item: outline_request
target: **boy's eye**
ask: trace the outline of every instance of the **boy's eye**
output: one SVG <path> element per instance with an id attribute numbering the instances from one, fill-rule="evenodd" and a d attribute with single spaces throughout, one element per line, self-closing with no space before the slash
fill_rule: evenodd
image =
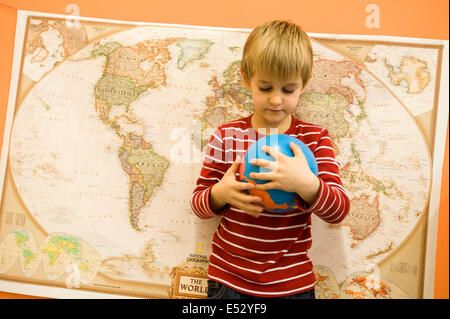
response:
<path id="1" fill-rule="evenodd" d="M 259 90 L 263 92 L 270 92 L 272 89 L 272 87 L 259 87 Z M 291 94 L 296 90 L 288 89 L 287 89 L 283 88 L 282 91 L 287 94 Z"/>

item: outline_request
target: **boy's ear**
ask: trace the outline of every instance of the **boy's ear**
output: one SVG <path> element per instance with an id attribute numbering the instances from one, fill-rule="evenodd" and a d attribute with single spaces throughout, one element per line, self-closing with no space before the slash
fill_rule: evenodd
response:
<path id="1" fill-rule="evenodd" d="M 309 81 L 312 77 L 313 76 L 312 72 L 311 72 L 307 80 L 305 85 L 303 82 L 303 87 L 300 94 L 303 94 L 305 90 L 306 86 L 309 82 Z"/>
<path id="2" fill-rule="evenodd" d="M 300 95 L 302 95 L 304 93 L 305 89 L 305 84 L 301 90 Z"/>
<path id="3" fill-rule="evenodd" d="M 250 90 L 250 86 L 243 72 L 242 67 L 240 67 L 240 71 L 244 86 L 249 90 Z"/>

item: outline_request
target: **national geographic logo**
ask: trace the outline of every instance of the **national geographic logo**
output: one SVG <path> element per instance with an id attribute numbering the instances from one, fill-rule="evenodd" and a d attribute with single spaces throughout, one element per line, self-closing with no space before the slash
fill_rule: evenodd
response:
<path id="1" fill-rule="evenodd" d="M 188 261 L 195 262 L 208 263 L 208 257 L 205 255 L 203 255 L 203 248 L 204 248 L 203 244 L 200 243 L 196 243 L 195 249 L 195 253 L 191 253 L 186 259 Z"/>

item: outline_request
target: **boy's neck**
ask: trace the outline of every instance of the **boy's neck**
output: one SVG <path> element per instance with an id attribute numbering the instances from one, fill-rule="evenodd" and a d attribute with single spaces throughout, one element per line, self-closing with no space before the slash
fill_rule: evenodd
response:
<path id="1" fill-rule="evenodd" d="M 251 126 L 254 130 L 260 134 L 265 135 L 279 134 L 283 134 L 287 131 L 288 131 L 292 123 L 292 115 L 286 117 L 284 121 L 278 125 L 275 125 L 271 126 L 266 124 L 268 123 L 259 123 L 259 121 L 257 117 L 256 117 L 254 113 L 251 117 Z"/>

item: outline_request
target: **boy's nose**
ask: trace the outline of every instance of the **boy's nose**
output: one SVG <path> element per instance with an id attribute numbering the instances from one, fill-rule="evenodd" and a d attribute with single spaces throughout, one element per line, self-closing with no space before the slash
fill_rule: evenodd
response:
<path id="1" fill-rule="evenodd" d="M 273 105 L 277 105 L 281 104 L 282 99 L 281 98 L 280 94 L 276 92 L 274 92 L 270 95 L 269 99 L 269 103 Z"/>

